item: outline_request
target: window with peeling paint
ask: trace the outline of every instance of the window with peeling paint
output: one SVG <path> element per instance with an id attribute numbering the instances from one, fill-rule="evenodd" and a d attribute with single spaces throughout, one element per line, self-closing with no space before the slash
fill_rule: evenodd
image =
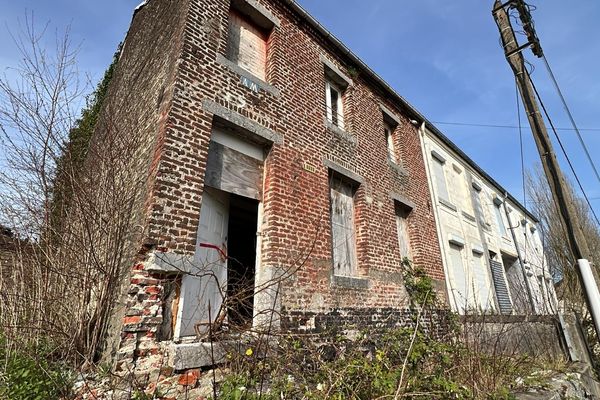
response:
<path id="1" fill-rule="evenodd" d="M 354 188 L 350 183 L 332 176 L 330 184 L 331 229 L 332 233 L 332 249 L 334 274 L 340 276 L 355 276 L 357 263 L 356 256 L 356 248 L 354 218 Z"/>

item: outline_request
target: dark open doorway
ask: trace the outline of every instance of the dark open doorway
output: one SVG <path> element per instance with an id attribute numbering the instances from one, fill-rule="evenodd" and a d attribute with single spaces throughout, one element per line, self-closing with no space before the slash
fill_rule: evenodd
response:
<path id="1" fill-rule="evenodd" d="M 258 214 L 258 201 L 253 199 L 231 194 L 230 201 L 228 235 L 228 272 L 227 295 L 227 314 L 230 330 L 234 332 L 248 330 L 252 325 L 254 294 L 254 286 L 256 263 L 256 249 L 257 243 L 256 238 Z"/>

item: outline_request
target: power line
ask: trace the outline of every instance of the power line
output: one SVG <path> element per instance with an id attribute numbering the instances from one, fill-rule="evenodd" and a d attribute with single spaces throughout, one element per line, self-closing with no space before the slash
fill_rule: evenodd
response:
<path id="1" fill-rule="evenodd" d="M 591 165 L 597 179 L 600 183 L 600 175 L 591 157 L 587 147 L 577 126 L 575 122 L 572 114 L 567 104 L 562 92 L 560 88 L 553 72 L 544 54 L 543 59 L 547 70 L 556 89 L 561 100 L 563 106 L 568 116 L 573 128 L 577 135 L 580 143 L 584 150 L 586 157 Z"/>
<path id="2" fill-rule="evenodd" d="M 545 106 L 537 89 L 533 81 L 527 72 L 526 73 L 538 100 L 555 136 L 562 151 L 562 152 L 566 159 L 572 173 L 591 212 L 598 226 L 600 226 L 600 221 L 594 210 L 579 178 L 570 159 L 554 125 Z"/>
<path id="3" fill-rule="evenodd" d="M 477 127 L 500 128 L 507 129 L 519 129 L 519 126 L 511 125 L 489 124 L 470 123 L 462 122 L 453 122 L 431 121 L 435 124 L 446 125 L 464 126 Z M 600 131 L 600 128 L 578 128 L 577 131 Z M 571 128 L 554 128 L 558 131 L 574 131 L 577 129 Z"/>

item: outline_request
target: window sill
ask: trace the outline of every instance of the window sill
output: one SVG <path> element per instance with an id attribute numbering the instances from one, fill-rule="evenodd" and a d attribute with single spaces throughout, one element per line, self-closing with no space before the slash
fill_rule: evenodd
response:
<path id="1" fill-rule="evenodd" d="M 401 165 L 396 162 L 393 161 L 388 158 L 387 163 L 390 168 L 401 176 L 405 176 L 405 177 L 409 175 L 408 170 Z"/>
<path id="2" fill-rule="evenodd" d="M 167 274 L 173 274 L 188 273 L 193 270 L 196 264 L 194 261 L 194 256 L 192 255 L 179 254 L 170 252 L 155 252 L 150 257 L 146 263 L 145 268 L 148 272 Z"/>
<path id="3" fill-rule="evenodd" d="M 464 218 L 465 219 L 470 222 L 474 224 L 476 224 L 476 218 L 467 212 L 466 211 L 462 211 L 462 213 L 461 213 Z"/>
<path id="4" fill-rule="evenodd" d="M 446 207 L 447 208 L 455 212 L 457 211 L 457 207 L 448 201 L 441 198 L 438 198 L 439 203 Z"/>
<path id="5" fill-rule="evenodd" d="M 224 56 L 218 53 L 216 61 L 227 68 L 232 72 L 249 81 L 249 83 L 242 83 L 249 88 L 249 84 L 255 84 L 257 89 L 262 89 L 262 90 L 271 94 L 276 97 L 280 97 L 280 90 L 276 87 L 267 83 L 263 80 L 228 59 Z"/>
<path id="6" fill-rule="evenodd" d="M 261 348 L 260 354 L 256 354 L 256 357 L 265 358 L 271 347 L 267 338 L 267 346 L 255 346 L 255 338 L 249 337 L 247 338 L 231 339 L 209 342 L 177 343 L 170 344 L 170 353 L 169 364 L 176 370 L 183 370 L 197 368 L 207 367 L 221 364 L 227 361 L 227 354 L 234 352 L 243 354 L 249 347 L 255 349 Z"/>
<path id="7" fill-rule="evenodd" d="M 358 143 L 356 136 L 350 133 L 335 125 L 326 118 L 324 120 L 325 126 L 327 130 L 333 133 L 340 138 L 347 141 L 353 145 L 356 146 Z"/>
<path id="8" fill-rule="evenodd" d="M 334 275 L 331 276 L 331 282 L 332 286 L 337 287 L 343 288 L 364 290 L 369 289 L 370 285 L 370 280 L 366 278 Z"/>

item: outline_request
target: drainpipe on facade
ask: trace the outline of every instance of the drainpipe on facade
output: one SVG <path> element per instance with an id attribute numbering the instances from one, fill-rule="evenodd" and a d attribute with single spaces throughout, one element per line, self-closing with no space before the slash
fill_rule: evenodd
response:
<path id="1" fill-rule="evenodd" d="M 525 271 L 525 266 L 514 230 L 515 229 L 520 226 L 521 222 L 519 220 L 519 225 L 516 227 L 512 226 L 508 211 L 506 205 L 506 199 L 508 198 L 508 194 L 506 191 L 504 194 L 503 205 L 504 211 L 507 219 L 508 225 L 508 229 L 510 230 L 513 241 L 517 254 L 523 277 L 527 291 L 530 306 L 533 314 L 536 314 L 536 309 L 535 304 L 533 299 L 530 285 L 529 280 Z"/>

